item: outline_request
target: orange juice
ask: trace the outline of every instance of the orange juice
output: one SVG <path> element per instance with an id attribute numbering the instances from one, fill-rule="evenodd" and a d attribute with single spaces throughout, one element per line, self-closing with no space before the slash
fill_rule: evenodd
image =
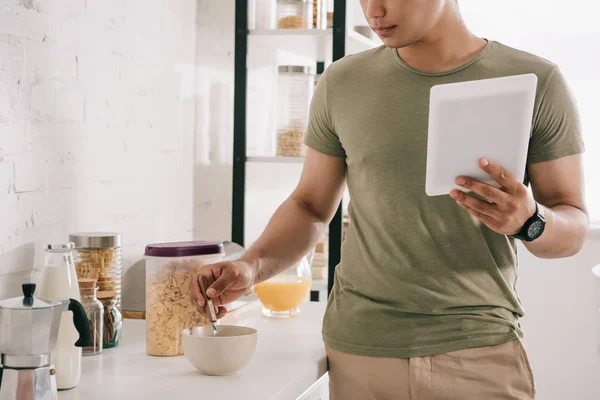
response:
<path id="1" fill-rule="evenodd" d="M 280 276 L 254 286 L 255 293 L 266 309 L 273 311 L 280 312 L 296 310 L 306 297 L 311 287 L 312 280 L 301 278 L 294 276 Z"/>

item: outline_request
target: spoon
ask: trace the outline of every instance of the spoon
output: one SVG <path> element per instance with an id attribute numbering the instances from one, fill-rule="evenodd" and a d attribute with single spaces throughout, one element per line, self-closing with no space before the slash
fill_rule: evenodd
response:
<path id="1" fill-rule="evenodd" d="M 206 302 L 204 307 L 208 308 L 211 320 L 211 324 L 213 328 L 213 337 L 217 336 L 218 333 L 216 324 L 217 320 L 214 308 L 213 302 L 206 294 L 206 290 L 208 286 L 208 281 L 205 276 L 201 276 L 199 282 L 200 287 L 202 294 L 204 297 Z"/>

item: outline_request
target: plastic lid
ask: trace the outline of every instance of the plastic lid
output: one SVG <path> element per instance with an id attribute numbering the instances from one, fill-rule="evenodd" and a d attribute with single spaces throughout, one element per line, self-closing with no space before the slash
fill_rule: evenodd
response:
<path id="1" fill-rule="evenodd" d="M 51 301 L 33 297 L 35 291 L 36 285 L 32 283 L 27 283 L 22 285 L 24 296 L 9 299 L 0 301 L 0 308 L 4 309 L 19 310 L 45 309 L 50 308 L 54 308 L 63 304 L 55 301 Z"/>
<path id="2" fill-rule="evenodd" d="M 187 242 L 161 243 L 147 245 L 145 249 L 145 255 L 153 257 L 184 257 L 204 255 L 213 255 L 222 254 L 224 250 L 223 244 L 219 242 L 197 241 L 191 241 Z"/>
<path id="3" fill-rule="evenodd" d="M 69 235 L 69 240 L 74 243 L 76 248 L 106 248 L 121 247 L 121 236 L 119 233 L 109 232 L 79 232 L 77 233 L 73 233 Z"/>

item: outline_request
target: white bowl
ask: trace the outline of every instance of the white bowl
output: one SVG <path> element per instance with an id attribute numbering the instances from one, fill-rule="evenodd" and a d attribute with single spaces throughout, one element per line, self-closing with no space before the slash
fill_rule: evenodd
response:
<path id="1" fill-rule="evenodd" d="M 218 336 L 212 337 L 212 327 L 209 325 L 186 329 L 182 333 L 182 343 L 185 356 L 191 363 L 195 367 L 204 375 L 217 376 L 231 375 L 239 371 L 249 363 L 256 351 L 258 333 L 255 329 L 243 326 L 223 325 L 217 325 Z"/>

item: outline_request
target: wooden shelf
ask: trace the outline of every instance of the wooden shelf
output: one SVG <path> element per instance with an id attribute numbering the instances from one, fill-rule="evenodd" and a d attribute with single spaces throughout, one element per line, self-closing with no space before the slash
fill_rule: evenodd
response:
<path id="1" fill-rule="evenodd" d="M 256 163 L 274 163 L 295 164 L 304 164 L 304 157 L 296 157 L 274 156 L 257 156 L 255 157 L 247 157 L 246 160 L 247 162 Z"/>

